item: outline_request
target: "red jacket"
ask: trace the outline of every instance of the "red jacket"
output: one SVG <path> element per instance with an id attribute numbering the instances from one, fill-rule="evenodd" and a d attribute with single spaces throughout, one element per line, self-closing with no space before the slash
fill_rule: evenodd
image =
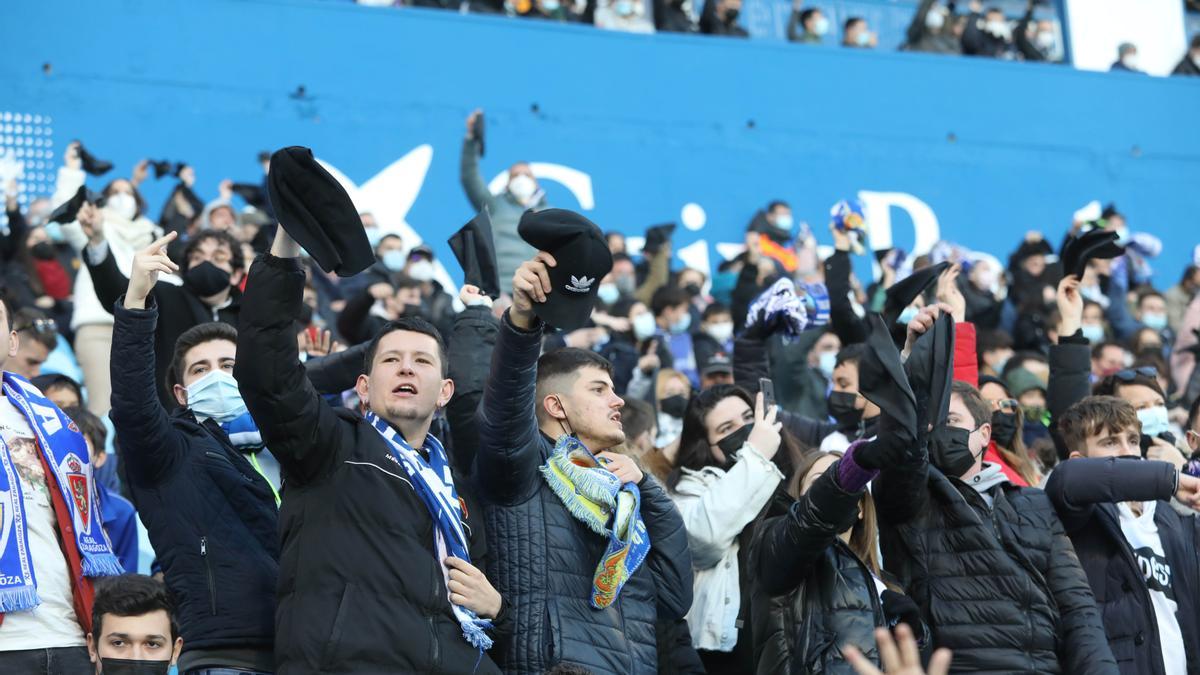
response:
<path id="1" fill-rule="evenodd" d="M 75 543 L 75 536 L 72 515 L 65 502 L 58 485 L 56 475 L 51 469 L 45 458 L 44 453 L 38 452 L 47 480 L 47 485 L 52 501 L 52 507 L 58 527 L 60 546 L 67 560 L 70 572 L 74 607 L 79 623 L 85 634 L 91 633 L 91 622 L 94 594 L 92 580 L 82 574 L 82 558 Z M 0 613 L 0 626 L 2 626 L 5 614 Z"/>
<path id="2" fill-rule="evenodd" d="M 956 333 L 954 363 L 954 379 L 978 387 L 978 363 L 976 349 L 976 330 L 973 324 L 966 322 L 955 323 Z M 1030 487 L 1027 481 L 1010 465 L 1000 455 L 994 442 L 990 442 L 983 458 L 985 462 L 999 465 L 1002 471 L 1012 484 L 1023 487 Z"/>

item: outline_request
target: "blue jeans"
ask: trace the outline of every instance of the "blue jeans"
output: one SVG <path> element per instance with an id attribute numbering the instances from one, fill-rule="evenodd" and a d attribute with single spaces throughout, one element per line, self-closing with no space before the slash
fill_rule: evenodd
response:
<path id="1" fill-rule="evenodd" d="M 95 666 L 91 663 L 87 647 L 65 647 L 63 648 L 37 649 L 0 652 L 0 673 L 27 673 L 31 675 L 84 675 L 94 672 Z"/>

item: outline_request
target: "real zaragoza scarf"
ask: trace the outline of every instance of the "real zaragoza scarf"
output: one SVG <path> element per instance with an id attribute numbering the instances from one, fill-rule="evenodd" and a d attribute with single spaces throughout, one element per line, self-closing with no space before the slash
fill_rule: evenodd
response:
<path id="1" fill-rule="evenodd" d="M 383 437 L 401 466 L 406 470 L 416 492 L 426 506 L 435 524 L 437 555 L 448 590 L 448 573 L 443 562 L 448 554 L 470 563 L 468 544 L 462 523 L 462 506 L 455 489 L 452 474 L 444 449 L 436 437 L 431 434 L 427 435 L 425 445 L 429 455 L 428 463 L 389 425 L 373 413 L 368 411 L 366 419 Z M 470 609 L 451 603 L 452 609 L 462 628 L 464 636 L 470 644 L 481 650 L 491 649 L 493 642 L 484 630 L 492 628 L 492 621 L 480 618 Z"/>
<path id="2" fill-rule="evenodd" d="M 86 443 L 77 426 L 34 386 L 18 375 L 4 371 L 2 380 L 4 394 L 13 405 L 23 413 L 36 437 L 36 445 L 54 474 L 53 482 L 61 492 L 70 513 L 75 536 L 73 541 L 82 559 L 82 574 L 89 577 L 120 575 L 123 571 L 103 527 Z M 0 612 L 5 613 L 32 609 L 40 603 L 37 593 L 33 562 L 30 555 L 22 488 L 9 447 L 0 438 Z"/>
<path id="3" fill-rule="evenodd" d="M 572 515 L 607 540 L 607 546 L 594 575 L 591 603 L 594 608 L 605 609 L 613 603 L 624 585 L 645 559 L 651 545 L 640 511 L 640 492 L 634 483 L 622 484 L 614 474 L 603 468 L 603 458 L 596 458 L 575 436 L 563 435 L 556 443 L 554 450 L 541 469 L 544 478 Z"/>

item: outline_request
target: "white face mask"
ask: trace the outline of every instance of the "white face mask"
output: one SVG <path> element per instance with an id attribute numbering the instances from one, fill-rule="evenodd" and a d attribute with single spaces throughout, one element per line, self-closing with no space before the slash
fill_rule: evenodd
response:
<path id="1" fill-rule="evenodd" d="M 106 208 L 126 220 L 132 221 L 137 216 L 137 204 L 136 200 L 131 194 L 125 193 L 114 193 L 107 198 L 106 204 Z"/>
<path id="2" fill-rule="evenodd" d="M 1052 33 L 1046 32 L 1039 32 L 1035 39 L 1038 47 L 1047 52 L 1051 51 L 1055 45 L 1055 37 Z"/>
<path id="3" fill-rule="evenodd" d="M 836 364 L 837 356 L 837 351 L 827 351 L 819 354 L 819 363 L 818 367 L 820 371 L 827 379 L 831 379 Z"/>
<path id="4" fill-rule="evenodd" d="M 1006 21 L 1001 20 L 999 21 L 988 21 L 984 27 L 984 31 L 998 38 L 1009 40 L 1011 33 L 1011 29 Z"/>
<path id="5" fill-rule="evenodd" d="M 813 28 L 815 34 L 822 37 L 828 33 L 830 26 L 829 20 L 822 15 L 815 20 Z"/>
<path id="6" fill-rule="evenodd" d="M 186 387 L 187 393 L 187 407 L 201 420 L 211 418 L 220 423 L 228 422 L 246 413 L 247 409 L 234 378 L 228 373 L 222 370 L 216 370 L 206 374 Z"/>
<path id="7" fill-rule="evenodd" d="M 1137 54 L 1129 54 L 1121 58 L 1121 61 L 1124 66 L 1132 70 L 1137 70 L 1139 65 Z"/>
<path id="8" fill-rule="evenodd" d="M 1170 430 L 1170 425 L 1167 410 L 1165 406 L 1156 406 L 1136 411 L 1137 415 L 1142 427 L 1142 433 L 1149 436 L 1156 436 L 1159 434 Z"/>
<path id="9" fill-rule="evenodd" d="M 927 28 L 934 31 L 940 30 L 944 25 L 945 21 L 945 17 L 939 9 L 931 9 L 926 15 L 925 23 Z"/>
<path id="10" fill-rule="evenodd" d="M 705 327 L 705 332 L 714 339 L 722 343 L 726 342 L 732 338 L 733 334 L 733 322 L 720 322 L 711 324 Z"/>
<path id="11" fill-rule="evenodd" d="M 657 325 L 653 315 L 649 312 L 643 312 L 635 317 L 632 322 L 635 337 L 639 340 L 645 340 L 653 336 L 657 330 Z"/>
<path id="12" fill-rule="evenodd" d="M 535 192 L 537 188 L 536 181 L 526 174 L 519 174 L 510 179 L 508 187 L 509 192 L 520 202 L 523 204 L 528 202 Z"/>
<path id="13" fill-rule="evenodd" d="M 407 269 L 407 275 L 412 279 L 423 282 L 430 281 L 434 278 L 434 268 L 431 262 L 422 259 L 410 264 Z"/>

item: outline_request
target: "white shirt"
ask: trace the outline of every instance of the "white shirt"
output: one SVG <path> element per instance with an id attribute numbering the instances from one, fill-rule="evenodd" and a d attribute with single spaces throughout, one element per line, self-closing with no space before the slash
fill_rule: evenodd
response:
<path id="1" fill-rule="evenodd" d="M 1170 675 L 1185 675 L 1187 661 L 1180 628 L 1176 615 L 1177 607 L 1171 567 L 1165 556 L 1157 525 L 1154 521 L 1156 501 L 1144 502 L 1141 516 L 1135 516 L 1126 503 L 1118 504 L 1121 530 L 1143 573 L 1157 621 L 1165 674 Z"/>
<path id="2" fill-rule="evenodd" d="M 59 543 L 58 531 L 45 474 L 33 434 L 24 415 L 4 396 L 0 394 L 0 436 L 6 445 L 21 484 L 30 551 L 40 605 L 31 610 L 7 613 L 0 627 L 0 652 L 20 650 L 83 646 L 87 644 L 74 609 L 69 567 Z M 20 536 L 15 530 L 11 536 Z"/>

